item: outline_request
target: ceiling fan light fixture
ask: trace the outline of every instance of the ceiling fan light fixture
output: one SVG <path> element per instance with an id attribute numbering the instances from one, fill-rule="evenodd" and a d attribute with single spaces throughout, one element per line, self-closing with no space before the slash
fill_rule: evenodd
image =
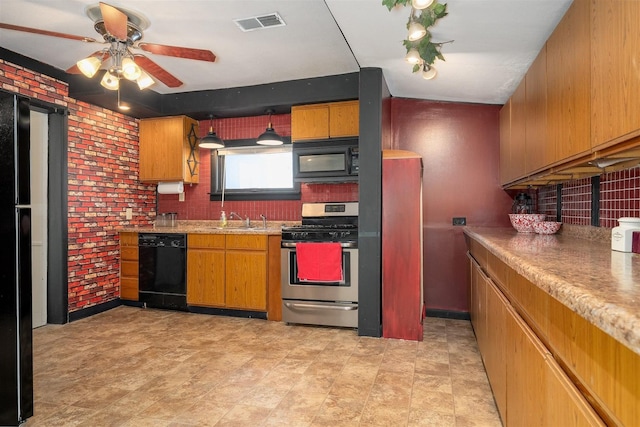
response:
<path id="1" fill-rule="evenodd" d="M 101 81 L 101 85 L 107 89 L 110 90 L 118 90 L 119 86 L 119 79 L 108 71 L 106 71 Z"/>
<path id="2" fill-rule="evenodd" d="M 434 0 L 412 0 L 412 7 L 419 10 L 425 9 L 433 4 Z"/>
<path id="3" fill-rule="evenodd" d="M 143 90 L 153 85 L 155 82 L 152 77 L 142 70 L 140 70 L 140 75 L 137 79 L 136 81 L 140 90 Z"/>
<path id="4" fill-rule="evenodd" d="M 422 77 L 426 80 L 430 80 L 436 77 L 437 73 L 437 70 L 432 66 L 425 63 L 423 67 Z"/>
<path id="5" fill-rule="evenodd" d="M 419 54 L 419 53 L 415 48 L 411 48 L 408 52 L 405 57 L 405 59 L 409 64 L 413 64 L 413 65 L 422 63 L 422 59 Z"/>
<path id="6" fill-rule="evenodd" d="M 198 144 L 199 148 L 208 149 L 215 149 L 224 148 L 225 144 L 223 140 L 219 137 L 217 135 L 213 127 L 213 115 L 210 115 L 210 119 L 211 121 L 209 131 L 206 136 L 200 139 Z"/>
<path id="7" fill-rule="evenodd" d="M 92 78 L 100 68 L 102 61 L 98 57 L 94 56 L 90 56 L 77 62 L 76 64 L 78 68 L 82 73 L 84 75 L 89 78 Z"/>
<path id="8" fill-rule="evenodd" d="M 276 133 L 274 129 L 271 120 L 271 116 L 274 110 L 266 110 L 269 115 L 269 120 L 268 125 L 264 133 L 263 133 L 257 138 L 256 142 L 258 145 L 275 146 L 283 144 L 283 140 L 281 136 Z"/>
<path id="9" fill-rule="evenodd" d="M 132 59 L 127 57 L 123 59 L 121 64 L 122 70 L 122 75 L 127 79 L 133 81 L 137 80 L 140 76 L 142 72 L 140 68 Z"/>
<path id="10" fill-rule="evenodd" d="M 411 24 L 409 25 L 408 32 L 408 40 L 412 41 L 416 41 L 419 40 L 426 35 L 426 30 L 424 26 L 418 22 L 412 20 Z"/>

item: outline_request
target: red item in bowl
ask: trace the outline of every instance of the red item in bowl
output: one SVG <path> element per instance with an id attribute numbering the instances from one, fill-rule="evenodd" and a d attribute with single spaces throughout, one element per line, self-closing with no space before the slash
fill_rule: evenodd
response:
<path id="1" fill-rule="evenodd" d="M 523 233 L 534 233 L 533 226 L 533 222 L 544 221 L 546 214 L 508 214 L 512 225 L 518 232 Z"/>
<path id="2" fill-rule="evenodd" d="M 555 234 L 559 230 L 562 223 L 554 221 L 539 221 L 541 222 L 536 222 L 532 224 L 534 231 L 539 234 Z"/>

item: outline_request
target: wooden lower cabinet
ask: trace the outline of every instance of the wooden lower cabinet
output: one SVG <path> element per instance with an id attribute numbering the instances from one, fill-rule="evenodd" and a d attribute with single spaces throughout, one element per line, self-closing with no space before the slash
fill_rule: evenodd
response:
<path id="1" fill-rule="evenodd" d="M 268 267 L 277 263 L 269 263 L 268 235 L 230 234 L 194 234 L 188 234 L 187 269 L 187 301 L 189 305 L 255 311 L 268 311 L 268 290 L 280 284 L 270 283 Z M 279 257 L 279 239 L 278 243 L 278 252 L 270 255 Z"/>
<path id="2" fill-rule="evenodd" d="M 225 307 L 225 236 L 221 234 L 188 234 L 187 266 L 187 303 L 191 305 L 214 307 Z"/>
<path id="3" fill-rule="evenodd" d="M 474 258 L 470 255 L 470 318 L 478 341 L 478 345 L 501 418 L 505 426 L 524 426 L 529 427 L 564 426 L 568 427 L 587 426 L 604 426 L 604 423 L 554 358 L 552 354 L 511 304 L 509 300 Z"/>
<path id="4" fill-rule="evenodd" d="M 139 262 L 138 247 L 138 233 L 132 232 L 122 232 L 120 235 L 120 298 L 124 300 L 138 301 L 139 284 L 138 275 L 138 266 Z"/>

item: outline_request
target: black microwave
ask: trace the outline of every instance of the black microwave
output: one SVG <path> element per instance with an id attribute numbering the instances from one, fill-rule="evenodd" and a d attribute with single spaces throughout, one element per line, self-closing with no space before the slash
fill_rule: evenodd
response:
<path id="1" fill-rule="evenodd" d="M 346 182 L 358 180 L 359 164 L 359 151 L 357 139 L 342 139 L 336 140 L 305 142 L 293 142 L 293 169 L 294 181 L 299 182 Z"/>

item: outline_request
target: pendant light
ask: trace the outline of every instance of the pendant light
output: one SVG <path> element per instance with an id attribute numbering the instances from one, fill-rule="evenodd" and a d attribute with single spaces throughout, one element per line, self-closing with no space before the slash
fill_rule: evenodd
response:
<path id="1" fill-rule="evenodd" d="M 281 137 L 274 131 L 271 120 L 271 116 L 274 111 L 270 109 L 266 111 L 269 115 L 269 119 L 268 126 L 265 132 L 258 137 L 256 143 L 260 145 L 270 145 L 268 146 L 282 145 L 283 143 L 282 137 Z"/>
<path id="2" fill-rule="evenodd" d="M 216 133 L 213 129 L 213 115 L 210 115 L 210 127 L 209 131 L 206 136 L 199 140 L 199 148 L 208 149 L 217 149 L 225 147 L 224 141 L 218 137 Z"/>

